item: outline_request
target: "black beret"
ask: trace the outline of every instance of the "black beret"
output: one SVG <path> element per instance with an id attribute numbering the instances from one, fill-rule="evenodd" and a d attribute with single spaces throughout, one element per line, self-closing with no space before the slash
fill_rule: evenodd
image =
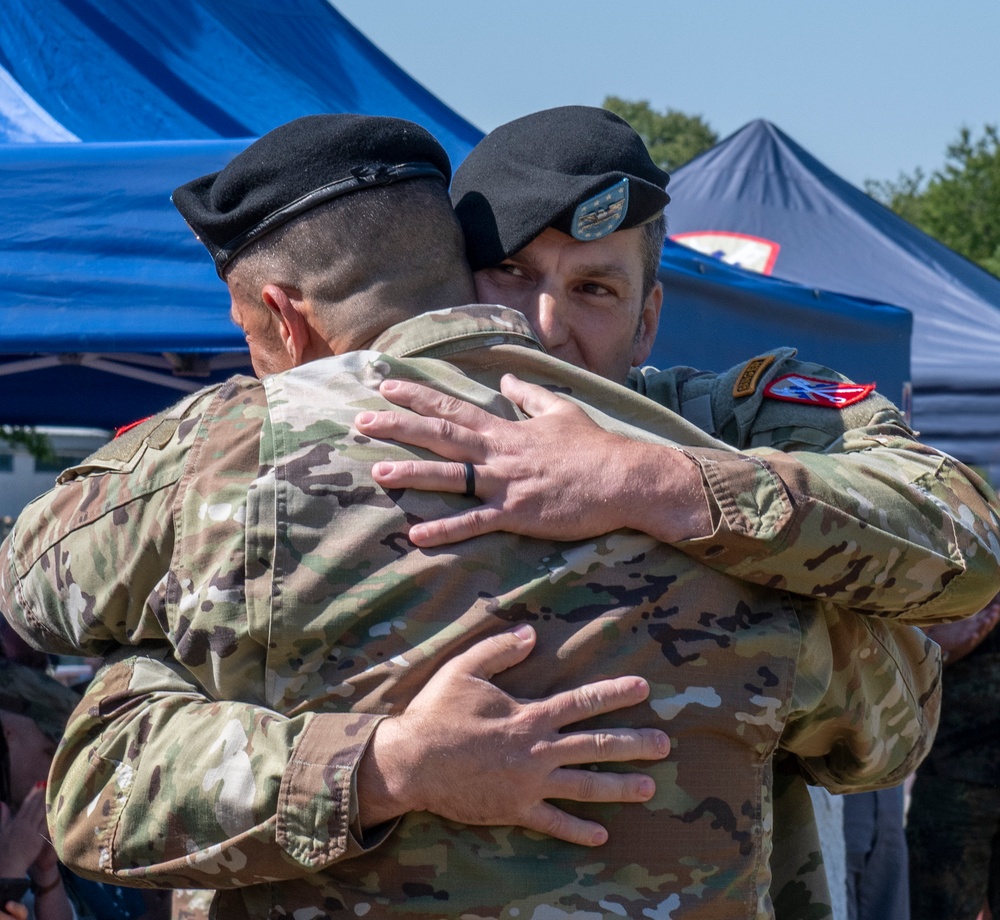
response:
<path id="1" fill-rule="evenodd" d="M 641 138 L 627 122 L 605 109 L 581 106 L 566 106 L 538 112 L 501 125 L 485 137 L 456 170 L 450 196 L 464 231 L 468 257 L 473 270 L 495 266 L 521 249 L 545 229 L 551 227 L 582 240 L 598 239 L 618 229 L 637 227 L 656 217 L 670 200 L 665 188 L 670 176 L 653 163 Z"/>
<path id="2" fill-rule="evenodd" d="M 326 114 L 302 117 L 270 131 L 239 154 L 220 171 L 189 182 L 175 190 L 171 200 L 214 259 L 220 278 L 231 259 L 247 245 L 305 212 L 332 199 L 359 190 L 414 178 L 439 177 L 446 185 L 452 173 L 447 153 L 430 133 L 415 123 L 396 118 L 350 114 Z"/>

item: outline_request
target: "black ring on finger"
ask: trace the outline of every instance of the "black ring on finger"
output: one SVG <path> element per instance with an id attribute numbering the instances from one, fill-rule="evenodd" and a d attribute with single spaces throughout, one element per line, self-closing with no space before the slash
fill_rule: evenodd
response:
<path id="1" fill-rule="evenodd" d="M 475 497 L 476 489 L 475 471 L 472 462 L 464 462 L 465 480 L 465 488 L 464 497 Z"/>

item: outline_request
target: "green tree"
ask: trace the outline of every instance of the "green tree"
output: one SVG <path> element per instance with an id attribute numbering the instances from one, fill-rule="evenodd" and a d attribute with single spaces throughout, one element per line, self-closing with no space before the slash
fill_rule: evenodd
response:
<path id="1" fill-rule="evenodd" d="M 27 427 L 17 426 L 0 425 L 0 441 L 14 447 L 22 447 L 38 461 L 51 461 L 55 459 L 55 453 L 51 441 L 47 436 Z"/>
<path id="2" fill-rule="evenodd" d="M 919 168 L 910 176 L 902 172 L 895 182 L 866 182 L 865 189 L 872 196 L 921 229 L 994 274 L 1000 276 L 1000 134 L 996 125 L 986 125 L 981 136 L 975 138 L 969 128 L 962 128 L 956 141 L 947 147 L 945 165 L 926 180 Z"/>
<path id="3" fill-rule="evenodd" d="M 921 227 L 921 205 L 926 176 L 919 166 L 912 174 L 900 173 L 896 180 L 866 180 L 864 186 L 866 193 L 915 226 Z"/>
<path id="4" fill-rule="evenodd" d="M 717 144 L 718 136 L 700 115 L 691 115 L 669 108 L 662 113 L 652 109 L 648 101 L 628 101 L 615 96 L 607 96 L 602 104 L 604 108 L 614 112 L 630 124 L 642 138 L 654 162 L 666 171 L 675 169 Z"/>

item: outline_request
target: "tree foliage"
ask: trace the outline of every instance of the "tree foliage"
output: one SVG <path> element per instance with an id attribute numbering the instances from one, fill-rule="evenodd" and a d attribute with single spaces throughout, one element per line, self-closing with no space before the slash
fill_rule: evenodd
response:
<path id="1" fill-rule="evenodd" d="M 4 442 L 13 447 L 19 447 L 24 449 L 38 461 L 50 461 L 55 459 L 55 452 L 51 441 L 47 436 L 27 427 L 0 425 L 0 442 Z"/>
<path id="2" fill-rule="evenodd" d="M 865 189 L 873 197 L 910 222 L 992 273 L 1000 277 L 1000 134 L 996 125 L 986 125 L 981 136 L 975 138 L 968 128 L 961 129 L 958 139 L 947 147 L 945 165 L 927 178 L 919 168 L 911 174 L 901 173 L 896 181 L 866 182 Z"/>
<path id="3" fill-rule="evenodd" d="M 675 169 L 717 144 L 718 136 L 700 115 L 691 115 L 669 108 L 662 113 L 652 109 L 648 101 L 628 101 L 615 96 L 607 96 L 602 105 L 628 122 L 642 138 L 654 162 L 666 171 Z"/>

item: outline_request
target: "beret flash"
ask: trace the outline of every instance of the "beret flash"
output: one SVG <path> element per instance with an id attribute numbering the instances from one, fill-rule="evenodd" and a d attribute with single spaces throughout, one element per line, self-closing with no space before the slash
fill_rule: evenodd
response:
<path id="1" fill-rule="evenodd" d="M 640 136 L 626 121 L 604 109 L 582 106 L 565 106 L 537 112 L 496 128 L 477 145 L 456 171 L 450 194 L 465 235 L 467 254 L 473 271 L 496 265 L 520 250 L 549 226 L 582 240 L 598 239 L 616 230 L 636 227 L 656 218 L 670 200 L 665 189 L 670 176 L 654 164 Z"/>
<path id="2" fill-rule="evenodd" d="M 395 118 L 352 114 L 324 114 L 298 118 L 267 133 L 230 161 L 221 171 L 198 178 L 175 189 L 172 202 L 213 257 L 220 278 L 235 255 L 262 236 L 315 207 L 333 199 L 363 189 L 421 177 L 436 177 L 447 185 L 452 169 L 446 152 L 430 133 L 413 122 Z"/>

